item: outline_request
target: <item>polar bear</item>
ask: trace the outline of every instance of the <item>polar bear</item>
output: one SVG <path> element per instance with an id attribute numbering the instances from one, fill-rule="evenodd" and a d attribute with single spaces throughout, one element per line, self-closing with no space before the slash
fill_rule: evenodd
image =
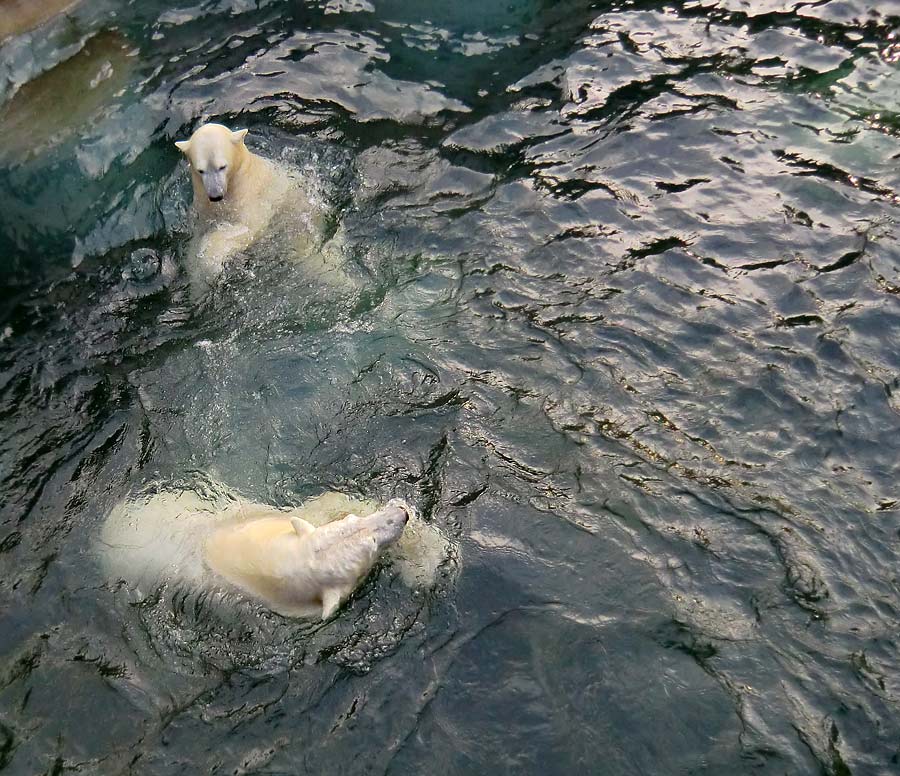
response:
<path id="1" fill-rule="evenodd" d="M 402 580 L 413 590 L 433 586 L 438 569 L 450 558 L 450 546 L 435 526 L 423 522 L 407 504 L 394 500 L 378 511 L 374 503 L 330 491 L 289 510 L 248 501 L 221 484 L 205 478 L 186 490 L 165 489 L 116 503 L 104 521 L 97 548 L 101 566 L 112 585 L 124 583 L 139 601 L 152 596 L 164 585 L 173 584 L 175 589 L 238 590 L 286 617 L 331 616 L 373 566 L 380 554 L 386 549 Z"/>
<path id="2" fill-rule="evenodd" d="M 278 211 L 284 210 L 286 217 L 306 221 L 300 231 L 306 244 L 294 246 L 297 254 L 309 254 L 316 243 L 316 232 L 322 230 L 315 211 L 296 179 L 291 177 L 287 170 L 251 152 L 244 144 L 248 129 L 233 131 L 218 123 L 207 123 L 197 129 L 188 140 L 176 141 L 175 145 L 187 158 L 191 172 L 194 208 L 198 218 L 197 228 L 190 250 L 188 269 L 193 281 L 201 288 L 210 285 L 230 257 L 250 246 L 266 229 Z"/>
<path id="3" fill-rule="evenodd" d="M 303 617 L 320 613 L 323 620 L 329 619 L 372 568 L 381 551 L 398 540 L 409 519 L 410 509 L 399 500 L 392 500 L 382 509 L 366 517 L 351 515 L 317 528 L 300 517 L 283 515 L 259 518 L 251 521 L 223 527 L 214 532 L 205 544 L 205 560 L 211 569 L 237 587 L 266 603 L 269 608 L 286 617 Z"/>

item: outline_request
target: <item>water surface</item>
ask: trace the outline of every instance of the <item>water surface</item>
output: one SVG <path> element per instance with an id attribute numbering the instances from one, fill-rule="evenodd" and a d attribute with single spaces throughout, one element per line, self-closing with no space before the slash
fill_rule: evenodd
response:
<path id="1" fill-rule="evenodd" d="M 516 0 L 445 3 L 397 0 L 146 2 L 88 2 L 0 44 L 0 425 L 0 772 L 26 773 L 889 774 L 900 768 L 900 399 L 900 233 L 900 9 L 895 3 L 708 0 L 686 4 Z M 249 604 L 221 612 L 199 595 L 164 589 L 139 601 L 101 576 L 95 542 L 108 509 L 140 489 L 187 485 L 213 498 L 220 482 L 254 500 L 286 506 L 331 489 L 378 500 L 405 497 L 454 545 L 434 588 L 410 592 L 385 562 L 329 624 L 289 621 Z M 183 264 L 191 186 L 174 145 L 206 118 L 249 129 L 252 149 L 303 169 L 323 202 L 354 287 L 324 286 L 266 247 L 236 262 L 205 300 L 192 297 Z"/>

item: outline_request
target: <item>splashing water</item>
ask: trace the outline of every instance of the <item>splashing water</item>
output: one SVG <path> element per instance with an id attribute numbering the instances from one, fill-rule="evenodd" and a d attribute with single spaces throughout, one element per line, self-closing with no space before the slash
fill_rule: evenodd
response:
<path id="1" fill-rule="evenodd" d="M 897 327 L 900 322 L 898 15 L 892 3 L 710 0 L 680 4 L 567 0 L 148 2 L 99 1 L 55 5 L 0 41 L 0 119 L 25 129 L 0 139 L 0 763 L 2 773 L 415 773 L 618 774 L 895 773 L 900 735 L 898 544 L 900 526 Z M 421 513 L 330 623 L 285 619 L 231 591 L 177 581 L 197 575 L 196 540 L 221 511 L 250 503 L 280 510 L 305 508 L 325 491 L 407 501 Z M 248 129 L 253 151 L 296 172 L 322 225 L 322 274 L 290 259 L 292 241 L 305 233 L 304 213 L 288 213 L 198 299 L 189 282 L 190 182 L 173 144 L 206 119 Z M 145 509 L 152 503 L 167 515 L 167 557 Z M 117 556 L 98 542 L 117 524 Z M 350 281 L 328 282 L 333 266 Z"/>

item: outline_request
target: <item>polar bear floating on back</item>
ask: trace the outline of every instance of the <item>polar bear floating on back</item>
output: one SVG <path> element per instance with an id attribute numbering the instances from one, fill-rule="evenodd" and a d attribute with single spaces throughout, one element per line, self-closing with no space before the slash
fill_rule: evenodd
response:
<path id="1" fill-rule="evenodd" d="M 413 589 L 432 586 L 440 566 L 449 557 L 449 546 L 437 529 L 418 518 L 409 506 L 395 499 L 382 508 L 336 493 L 326 493 L 296 508 L 286 510 L 245 500 L 217 485 L 218 496 L 210 501 L 191 490 L 168 490 L 118 503 L 109 513 L 101 531 L 99 546 L 100 561 L 111 583 L 123 582 L 139 597 L 150 596 L 166 583 L 199 590 L 236 589 L 285 617 L 332 616 L 372 568 L 386 549 L 405 584 Z"/>
<path id="2" fill-rule="evenodd" d="M 317 250 L 323 229 L 321 214 L 316 211 L 297 178 L 290 170 L 251 152 L 244 144 L 248 129 L 233 131 L 218 123 L 207 123 L 196 130 L 188 140 L 176 141 L 175 145 L 187 158 L 190 166 L 195 211 L 198 216 L 194 239 L 189 250 L 188 271 L 197 289 L 210 286 L 229 259 L 249 247 L 271 226 L 274 218 L 279 222 L 288 219 L 299 224 L 293 251 L 298 257 L 323 263 Z"/>

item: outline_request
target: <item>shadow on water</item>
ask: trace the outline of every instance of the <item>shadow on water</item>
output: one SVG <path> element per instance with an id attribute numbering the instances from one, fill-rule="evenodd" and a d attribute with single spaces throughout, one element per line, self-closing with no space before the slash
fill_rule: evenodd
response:
<path id="1" fill-rule="evenodd" d="M 2 90 L 0 172 L 0 764 L 3 773 L 657 773 L 890 774 L 900 766 L 898 346 L 900 158 L 899 21 L 889 3 L 708 0 L 678 8 L 658 3 L 322 1 L 317 2 L 75 3 L 37 26 L 9 15 L 22 4 L 0 0 Z M 452 541 L 453 551 L 435 588 L 410 592 L 385 560 L 330 623 L 285 620 L 248 602 L 213 607 L 208 592 L 169 586 L 137 600 L 98 572 L 96 537 L 110 507 L 141 488 L 222 483 L 255 500 L 285 507 L 332 488 L 379 501 L 403 496 Z M 345 287 L 320 282 L 268 241 L 233 261 L 206 299 L 192 297 L 184 269 L 191 186 L 173 144 L 209 117 L 249 129 L 252 149 L 300 169 L 329 215 L 331 244 L 356 282 Z"/>

